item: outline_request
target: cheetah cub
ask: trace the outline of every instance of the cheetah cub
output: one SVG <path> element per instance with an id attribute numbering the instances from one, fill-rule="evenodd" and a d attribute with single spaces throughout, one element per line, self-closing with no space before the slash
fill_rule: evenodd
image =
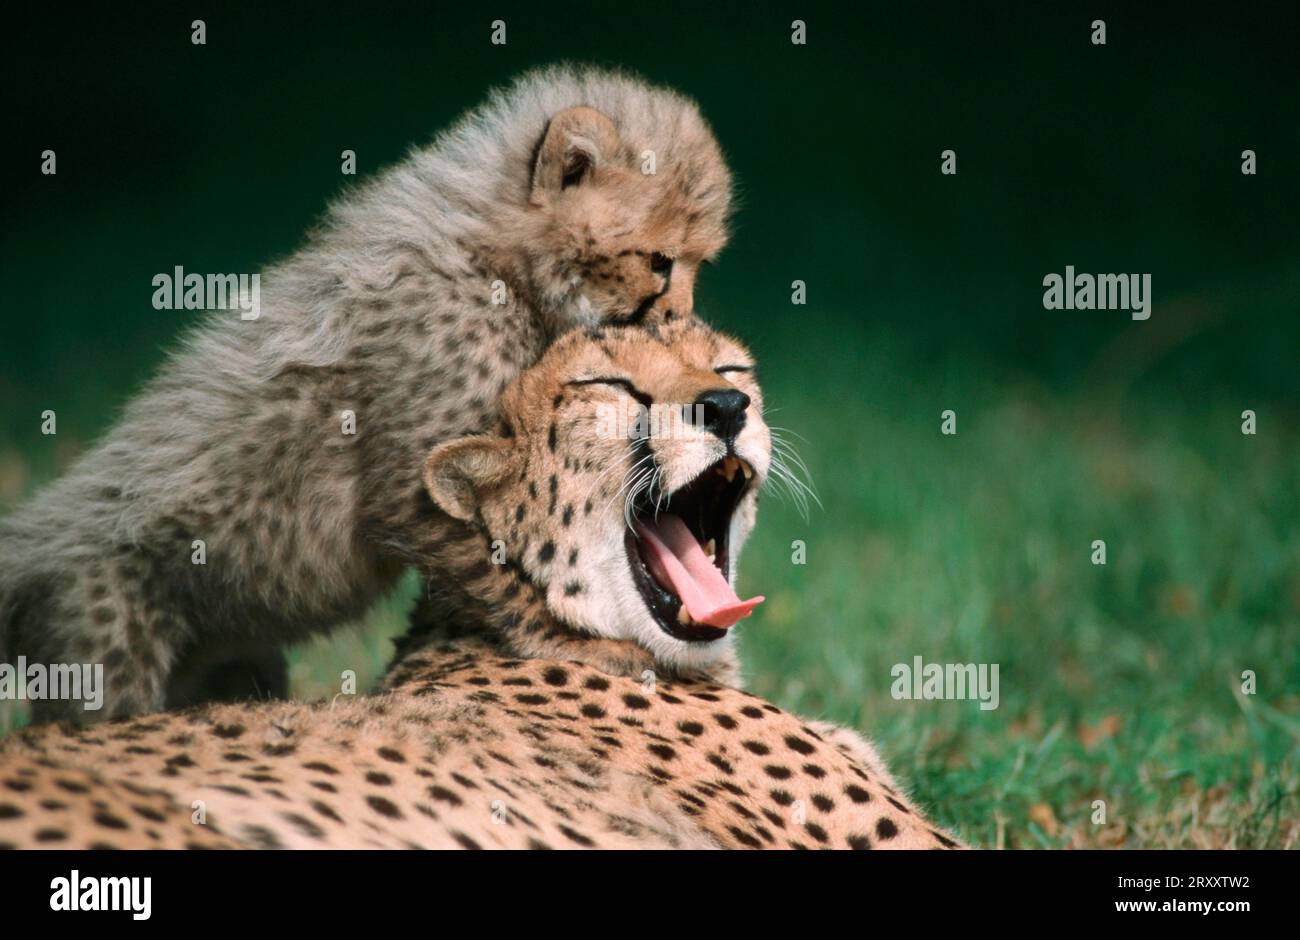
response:
<path id="1" fill-rule="evenodd" d="M 113 827 L 60 794 L 85 783 L 68 768 L 93 770 L 120 793 L 168 794 L 175 808 L 202 805 L 209 836 L 250 847 L 600 848 L 941 848 L 959 844 L 924 818 L 892 779 L 871 745 L 850 730 L 800 718 L 734 687 L 733 630 L 759 600 L 735 594 L 736 562 L 770 466 L 769 440 L 750 358 L 740 345 L 689 321 L 662 329 L 605 328 L 564 337 L 504 395 L 499 429 L 437 447 L 424 470 L 434 498 L 455 520 L 443 519 L 441 561 L 453 575 L 437 581 L 380 694 L 318 705 L 225 705 L 119 721 L 91 729 L 49 725 L 0 740 L 0 845 L 188 842 L 151 804 L 117 803 L 107 789 L 93 789 Z M 681 414 L 686 404 L 689 426 L 635 422 L 644 415 Z"/>
<path id="2" fill-rule="evenodd" d="M 484 430 L 502 389 L 564 331 L 604 323 L 652 323 L 692 317 L 696 270 L 724 247 L 731 181 L 717 143 L 692 101 L 612 71 L 563 67 L 529 72 L 409 158 L 344 196 L 301 250 L 263 275 L 260 317 L 244 321 L 236 311 L 212 311 L 106 436 L 63 477 L 0 523 L 0 662 L 103 663 L 107 698 L 102 712 L 43 702 L 34 717 L 95 720 L 225 695 L 284 693 L 281 647 L 356 618 L 394 585 L 408 564 L 430 570 L 434 510 L 419 478 L 423 459 L 438 442 Z"/>

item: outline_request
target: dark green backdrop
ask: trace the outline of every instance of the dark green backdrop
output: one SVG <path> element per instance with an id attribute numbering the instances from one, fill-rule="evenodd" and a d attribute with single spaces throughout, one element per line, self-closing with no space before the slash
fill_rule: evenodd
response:
<path id="1" fill-rule="evenodd" d="M 339 9 L 180 3 L 153 8 L 44 8 L 38 20 L 11 23 L 4 65 L 7 123 L 0 400 L 24 407 L 65 405 L 91 435 L 187 321 L 184 315 L 150 308 L 150 276 L 179 264 L 195 270 L 254 270 L 293 248 L 327 201 L 344 187 L 338 152 L 354 149 L 362 176 L 389 164 L 524 67 L 565 58 L 626 66 L 698 97 L 739 177 L 741 202 L 733 245 L 700 287 L 708 316 L 751 337 L 773 372 L 794 365 L 794 349 L 767 341 L 774 330 L 850 331 L 855 343 L 883 334 L 919 345 L 927 358 L 991 356 L 991 369 L 1024 368 L 1066 385 L 1089 377 L 1100 350 L 1135 327 L 1120 314 L 1043 311 L 1040 281 L 1049 270 L 1144 271 L 1154 275 L 1155 326 L 1175 353 L 1159 359 L 1183 396 L 1244 379 L 1271 398 L 1294 395 L 1300 265 L 1300 71 L 1293 4 L 1141 13 L 1108 5 L 953 4 L 849 9 L 810 3 L 562 5 L 338 4 Z M 31 415 L 6 406 L 1 427 L 7 440 L 30 445 Z M 791 308 L 788 284 L 797 277 L 810 285 L 808 306 Z M 189 44 L 189 22 L 199 15 L 209 24 L 206 47 Z M 1259 153 L 1259 176 L 1243 177 L 1237 170 L 1245 147 Z M 788 25 L 796 16 L 808 22 L 808 46 L 791 46 Z M 46 147 L 58 152 L 57 178 L 35 172 Z M 939 176 L 939 153 L 957 151 L 958 177 Z M 1089 44 L 1090 21 L 1107 18 L 1108 45 Z M 489 45 L 489 22 L 507 20 L 509 44 Z M 1195 329 L 1168 321 L 1197 307 Z"/>

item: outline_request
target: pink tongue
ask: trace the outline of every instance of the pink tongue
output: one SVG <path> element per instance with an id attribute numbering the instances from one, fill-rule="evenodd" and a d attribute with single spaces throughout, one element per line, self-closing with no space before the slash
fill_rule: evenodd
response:
<path id="1" fill-rule="evenodd" d="M 646 550 L 643 554 L 652 574 L 661 585 L 671 589 L 679 598 L 694 622 L 726 629 L 747 616 L 765 598 L 760 596 L 744 601 L 740 600 L 720 571 L 710 560 L 682 520 L 678 516 L 665 514 L 654 519 L 637 520 L 636 533 L 645 540 Z"/>

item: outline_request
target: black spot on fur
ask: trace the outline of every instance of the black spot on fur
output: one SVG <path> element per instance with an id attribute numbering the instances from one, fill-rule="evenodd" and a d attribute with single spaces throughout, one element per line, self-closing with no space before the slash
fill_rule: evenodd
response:
<path id="1" fill-rule="evenodd" d="M 107 811 L 98 811 L 93 818 L 95 823 L 106 828 L 117 830 L 124 830 L 129 828 L 128 823 L 122 818 Z"/>
<path id="2" fill-rule="evenodd" d="M 808 742 L 794 735 L 787 735 L 784 739 L 785 744 L 792 750 L 804 755 L 810 754 L 815 751 L 815 746 Z"/>
<path id="3" fill-rule="evenodd" d="M 593 847 L 595 844 L 591 839 L 579 832 L 565 825 L 560 825 L 558 828 L 564 835 L 576 844 L 585 847 Z"/>
<path id="4" fill-rule="evenodd" d="M 343 823 L 342 818 L 327 804 L 318 800 L 312 800 L 309 804 L 313 810 L 324 817 L 336 822 Z"/>
<path id="5" fill-rule="evenodd" d="M 844 789 L 845 794 L 855 803 L 865 803 L 870 801 L 871 797 L 870 793 L 866 790 L 854 784 L 849 784 Z"/>
<path id="6" fill-rule="evenodd" d="M 467 835 L 455 830 L 448 830 L 455 841 L 465 849 L 470 850 L 478 850 L 482 848 L 477 842 Z"/>
<path id="7" fill-rule="evenodd" d="M 750 848 L 761 848 L 762 846 L 760 841 L 742 830 L 735 826 L 729 826 L 728 831 L 743 845 Z"/>
<path id="8" fill-rule="evenodd" d="M 284 848 L 275 832 L 265 827 L 257 825 L 247 825 L 242 828 L 244 838 L 258 848 L 271 850 Z"/>
<path id="9" fill-rule="evenodd" d="M 296 813 L 286 813 L 281 816 L 305 835 L 311 838 L 318 839 L 322 838 L 324 834 L 324 830 L 314 822 Z"/>
<path id="10" fill-rule="evenodd" d="M 716 767 L 725 773 L 730 774 L 734 773 L 732 766 L 729 761 L 717 754 L 709 754 L 707 760 Z"/>
<path id="11" fill-rule="evenodd" d="M 398 819 L 403 818 L 402 814 L 396 805 L 386 798 L 374 795 L 370 795 L 365 800 L 371 808 L 379 814 L 389 818 Z"/>
<path id="12" fill-rule="evenodd" d="M 155 822 L 165 822 L 167 817 L 163 813 L 148 806 L 134 805 L 131 807 L 136 814 L 145 819 Z"/>
<path id="13" fill-rule="evenodd" d="M 458 807 L 463 805 L 463 800 L 453 791 L 447 788 L 437 785 L 429 786 L 427 791 L 430 797 L 437 801 L 445 802 L 454 807 Z"/>

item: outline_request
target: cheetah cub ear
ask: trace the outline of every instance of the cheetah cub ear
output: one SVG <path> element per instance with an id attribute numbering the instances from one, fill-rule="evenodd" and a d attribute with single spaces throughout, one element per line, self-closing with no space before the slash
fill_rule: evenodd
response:
<path id="1" fill-rule="evenodd" d="M 538 151 L 533 174 L 531 201 L 534 206 L 545 206 L 557 193 L 588 180 L 602 163 L 614 159 L 619 151 L 620 139 L 613 122 L 603 113 L 588 107 L 574 107 L 558 112 L 550 121 Z"/>
<path id="2" fill-rule="evenodd" d="M 480 494 L 493 487 L 504 483 L 509 473 L 510 442 L 501 438 L 486 436 L 474 436 L 445 443 L 435 448 L 426 461 L 423 472 L 424 484 L 435 504 L 448 515 L 463 521 L 473 521 L 480 506 Z"/>

